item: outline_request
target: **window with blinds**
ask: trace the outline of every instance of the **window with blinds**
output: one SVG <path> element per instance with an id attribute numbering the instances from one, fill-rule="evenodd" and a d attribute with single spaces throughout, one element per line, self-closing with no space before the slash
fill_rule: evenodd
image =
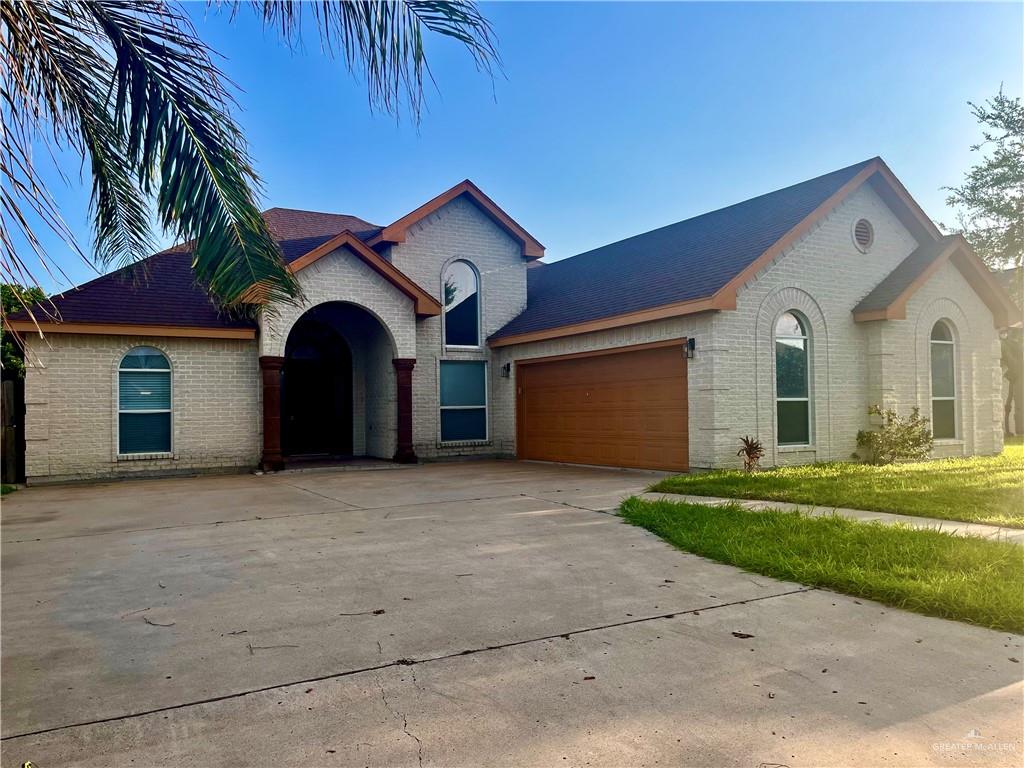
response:
<path id="1" fill-rule="evenodd" d="M 483 441 L 487 439 L 487 402 L 486 363 L 482 361 L 455 361 L 448 360 L 440 362 L 440 421 L 442 442 L 471 441 Z"/>
<path id="2" fill-rule="evenodd" d="M 171 453 L 171 372 L 169 363 L 163 353 L 153 347 L 137 347 L 127 353 L 120 363 L 118 374 L 118 454 Z"/>

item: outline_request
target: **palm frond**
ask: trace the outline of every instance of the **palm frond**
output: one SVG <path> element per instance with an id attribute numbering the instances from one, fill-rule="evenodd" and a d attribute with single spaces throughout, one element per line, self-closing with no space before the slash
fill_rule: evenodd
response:
<path id="1" fill-rule="evenodd" d="M 295 47 L 301 43 L 307 14 L 312 15 L 312 21 L 326 52 L 342 57 L 350 71 L 363 75 L 366 79 L 370 106 L 396 115 L 405 103 L 417 121 L 422 111 L 424 78 L 431 76 L 424 45 L 426 31 L 461 42 L 470 54 L 477 68 L 490 74 L 500 63 L 493 28 L 474 3 L 467 0 L 352 0 L 319 0 L 312 2 L 253 0 L 252 5 L 268 27 L 276 28 L 287 43 Z M 228 3 L 237 14 L 241 2 Z"/>
<path id="2" fill-rule="evenodd" d="M 123 152 L 123 140 L 117 135 L 106 108 L 109 90 L 110 64 L 98 52 L 93 29 L 78 15 L 61 12 L 61 8 L 52 4 L 19 3 L 4 5 L 0 13 L 7 31 L 3 44 L 10 64 L 4 86 L 6 117 L 10 117 L 11 130 L 4 133 L 0 155 L 11 190 L 64 240 L 76 245 L 70 231 L 62 225 L 56 207 L 37 177 L 29 149 L 33 139 L 44 139 L 89 153 L 93 183 L 91 200 L 97 260 L 102 264 L 117 260 L 125 263 L 143 258 L 153 250 L 148 211 Z M 39 250 L 38 242 L 23 217 L 14 216 L 20 230 L 34 250 Z M 5 251 L 14 250 L 10 239 L 4 241 Z M 15 201 L 9 198 L 4 207 L 14 207 Z M 40 251 L 40 262 L 47 268 L 47 261 Z M 52 134 L 46 137 L 43 126 L 48 126 Z"/>
<path id="3" fill-rule="evenodd" d="M 77 245 L 35 168 L 31 148 L 74 149 L 88 159 L 92 181 L 91 210 L 94 224 L 95 258 L 101 264 L 135 262 L 152 251 L 151 214 L 178 240 L 191 242 L 195 275 L 223 305 L 294 300 L 300 293 L 256 205 L 261 183 L 232 114 L 231 86 L 183 12 L 164 0 L 50 0 L 46 2 L 12 2 L 0 1 L 0 41 L 2 90 L 0 136 L 0 238 L 3 280 L 38 285 L 25 258 L 15 251 L 15 233 L 19 232 L 46 270 L 51 265 L 29 222 L 30 212 L 76 249 Z M 489 72 L 498 61 L 492 28 L 473 2 L 436 0 L 280 2 L 254 0 L 251 4 L 267 25 L 277 27 L 286 42 L 299 43 L 304 19 L 311 13 L 324 48 L 343 56 L 349 69 L 365 74 L 370 105 L 397 114 L 405 102 L 418 120 L 422 108 L 424 79 L 430 75 L 423 42 L 428 31 L 463 43 L 478 68 Z M 237 12 L 240 2 L 216 3 Z"/>
<path id="4" fill-rule="evenodd" d="M 223 305 L 232 305 L 255 283 L 266 285 L 267 300 L 292 301 L 300 292 L 255 204 L 260 183 L 245 149 L 245 142 L 230 115 L 229 87 L 184 14 L 160 1 L 53 2 L 46 3 L 3 3 L 0 18 L 5 26 L 4 59 L 12 65 L 4 70 L 5 115 L 14 127 L 0 145 L 0 170 L 8 180 L 21 174 L 4 197 L 4 216 L 34 244 L 38 243 L 20 209 L 24 205 L 54 228 L 56 209 L 46 195 L 36 195 L 41 187 L 25 147 L 40 139 L 77 148 L 90 160 L 96 259 L 102 264 L 135 262 L 153 251 L 148 201 L 153 200 L 160 224 L 178 240 L 193 242 L 193 266 L 197 277 Z M 5 262 L 18 260 L 5 219 Z"/>
<path id="5" fill-rule="evenodd" d="M 299 295 L 298 285 L 288 270 L 255 202 L 260 180 L 247 153 L 243 136 L 228 112 L 232 102 L 225 79 L 185 16 L 163 2 L 106 2 L 88 2 L 87 7 L 114 53 L 113 110 L 116 127 L 126 142 L 126 158 L 138 171 L 138 182 L 144 192 L 156 194 L 156 208 L 162 225 L 180 240 L 192 240 L 192 265 L 198 279 L 227 307 L 237 303 L 253 284 L 267 285 L 267 301 L 291 301 Z"/>

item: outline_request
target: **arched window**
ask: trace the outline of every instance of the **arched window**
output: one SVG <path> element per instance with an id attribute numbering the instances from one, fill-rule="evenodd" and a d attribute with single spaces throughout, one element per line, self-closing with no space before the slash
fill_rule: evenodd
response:
<path id="1" fill-rule="evenodd" d="M 775 327 L 777 441 L 779 445 L 810 445 L 811 433 L 810 427 L 811 407 L 809 380 L 809 362 L 810 342 L 805 319 L 794 311 L 788 311 L 779 318 Z"/>
<path id="2" fill-rule="evenodd" d="M 169 361 L 160 350 L 152 347 L 136 347 L 128 352 L 121 360 L 118 373 L 118 453 L 123 455 L 134 454 L 171 453 L 171 373 Z"/>
<path id="3" fill-rule="evenodd" d="M 931 392 L 933 438 L 938 439 L 953 439 L 957 437 L 956 417 L 955 344 L 952 331 L 947 323 L 940 320 L 932 328 L 930 338 Z"/>
<path id="4" fill-rule="evenodd" d="M 446 346 L 465 347 L 480 347 L 480 337 L 479 278 L 476 271 L 467 261 L 454 261 L 446 268 L 443 275 L 444 313 L 444 341 Z"/>

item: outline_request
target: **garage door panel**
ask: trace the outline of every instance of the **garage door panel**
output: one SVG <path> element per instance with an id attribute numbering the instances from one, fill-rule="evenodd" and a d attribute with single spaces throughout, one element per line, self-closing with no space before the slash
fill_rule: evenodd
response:
<path id="1" fill-rule="evenodd" d="M 682 470 L 688 469 L 686 363 L 683 342 L 673 346 L 546 362 L 541 361 L 517 366 L 519 445 L 520 458 L 607 465 Z"/>

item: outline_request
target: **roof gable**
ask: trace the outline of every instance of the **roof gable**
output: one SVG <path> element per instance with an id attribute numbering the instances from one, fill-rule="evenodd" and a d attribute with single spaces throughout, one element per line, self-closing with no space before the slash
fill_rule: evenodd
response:
<path id="1" fill-rule="evenodd" d="M 949 235 L 921 245 L 880 282 L 854 309 L 854 319 L 858 322 L 905 319 L 907 302 L 943 264 L 950 262 L 961 272 L 992 312 L 997 328 L 1021 323 L 1020 313 L 1003 286 L 974 252 L 961 235 Z"/>
<path id="2" fill-rule="evenodd" d="M 289 264 L 289 271 L 296 273 L 313 263 L 342 247 L 346 247 L 365 263 L 413 301 L 417 316 L 438 316 L 441 312 L 441 306 L 439 302 L 410 278 L 368 246 L 352 232 L 345 231 L 321 244 Z"/>
<path id="3" fill-rule="evenodd" d="M 458 197 L 465 196 L 470 200 L 521 245 L 523 258 L 538 259 L 544 256 L 544 246 L 506 213 L 474 184 L 468 180 L 464 180 L 413 211 L 387 226 L 374 236 L 368 239 L 368 245 L 374 246 L 380 243 L 404 243 L 409 228 Z"/>

